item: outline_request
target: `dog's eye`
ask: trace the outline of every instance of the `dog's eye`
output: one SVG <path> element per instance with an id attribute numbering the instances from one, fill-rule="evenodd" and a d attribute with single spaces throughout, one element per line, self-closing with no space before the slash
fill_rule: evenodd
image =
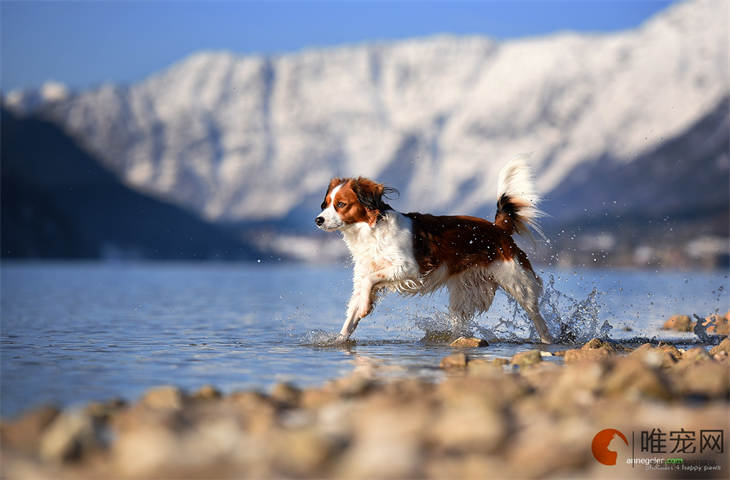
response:
<path id="1" fill-rule="evenodd" d="M 323 210 L 327 207 L 326 202 L 323 202 L 321 205 L 321 209 L 323 209 Z"/>
<path id="2" fill-rule="evenodd" d="M 338 202 L 336 205 L 337 208 L 342 208 L 346 206 L 347 205 L 343 202 Z"/>

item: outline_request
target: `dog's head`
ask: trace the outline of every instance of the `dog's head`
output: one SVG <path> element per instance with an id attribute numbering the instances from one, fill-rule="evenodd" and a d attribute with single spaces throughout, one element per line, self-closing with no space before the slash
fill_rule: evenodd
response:
<path id="1" fill-rule="evenodd" d="M 392 193 L 398 193 L 395 189 L 383 185 L 362 177 L 356 178 L 335 178 L 331 180 L 321 207 L 323 211 L 315 218 L 315 222 L 320 229 L 327 231 L 340 230 L 361 222 L 373 226 L 385 211 L 390 209 L 389 205 L 384 202 L 383 198 Z"/>

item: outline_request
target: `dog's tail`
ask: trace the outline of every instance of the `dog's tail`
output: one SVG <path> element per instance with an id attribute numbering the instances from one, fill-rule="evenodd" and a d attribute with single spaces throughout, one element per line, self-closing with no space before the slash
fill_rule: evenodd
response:
<path id="1" fill-rule="evenodd" d="M 537 208 L 540 198 L 536 192 L 532 176 L 527 164 L 521 159 L 516 159 L 507 163 L 499 173 L 497 199 L 497 210 L 495 218 L 495 225 L 510 235 L 515 233 L 531 236 L 528 227 L 532 227 L 541 237 L 546 238 L 536 220 L 545 214 Z"/>

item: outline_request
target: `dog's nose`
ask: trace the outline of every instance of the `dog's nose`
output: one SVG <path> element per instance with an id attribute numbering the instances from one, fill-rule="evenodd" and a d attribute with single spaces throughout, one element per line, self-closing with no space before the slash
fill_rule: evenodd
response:
<path id="1" fill-rule="evenodd" d="M 321 226 L 324 222 L 325 221 L 324 217 L 321 216 L 317 216 L 315 220 L 316 225 Z"/>

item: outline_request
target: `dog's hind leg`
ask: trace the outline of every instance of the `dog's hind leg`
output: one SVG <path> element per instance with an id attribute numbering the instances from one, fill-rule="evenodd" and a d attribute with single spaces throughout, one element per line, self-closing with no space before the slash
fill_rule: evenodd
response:
<path id="1" fill-rule="evenodd" d="M 495 262 L 490 268 L 496 283 L 515 299 L 526 312 L 534 324 L 542 342 L 548 344 L 555 343 L 540 313 L 538 305 L 539 299 L 542 292 L 542 283 L 529 265 L 522 265 L 514 260 Z"/>
<path id="2" fill-rule="evenodd" d="M 497 284 L 492 281 L 481 278 L 475 278 L 467 272 L 460 275 L 456 275 L 450 278 L 447 283 L 447 287 L 450 295 L 449 302 L 449 312 L 452 324 L 452 330 L 459 335 L 467 333 L 469 321 L 479 312 L 486 312 L 490 307 L 494 297 L 497 286 Z"/>

